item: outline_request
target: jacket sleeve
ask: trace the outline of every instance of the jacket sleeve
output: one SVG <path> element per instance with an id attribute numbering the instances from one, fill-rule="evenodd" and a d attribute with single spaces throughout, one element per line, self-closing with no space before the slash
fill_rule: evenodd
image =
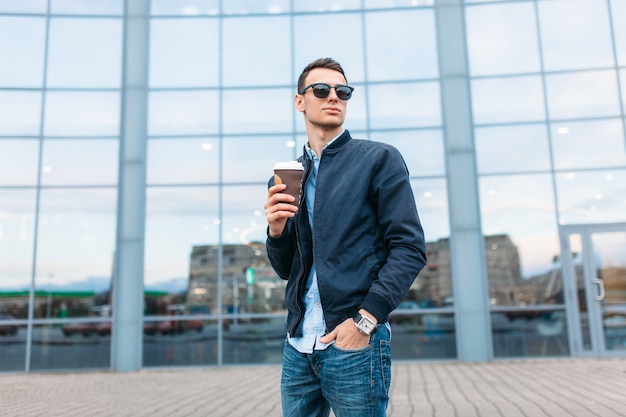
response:
<path id="1" fill-rule="evenodd" d="M 292 237 L 294 235 L 293 231 L 294 223 L 293 219 L 289 219 L 281 236 L 273 237 L 269 235 L 269 225 L 266 231 L 267 236 L 266 243 L 266 249 L 269 261 L 277 275 L 282 279 L 287 280 L 290 274 L 296 244 Z M 268 188 L 274 185 L 274 177 L 272 176 L 268 182 Z"/>
<path id="2" fill-rule="evenodd" d="M 268 258 L 274 270 L 280 278 L 286 280 L 289 278 L 295 249 L 295 243 L 292 238 L 290 231 L 293 226 L 293 222 L 290 218 L 287 223 L 285 230 L 281 236 L 273 237 L 267 234 L 266 247 Z"/>
<path id="3" fill-rule="evenodd" d="M 426 247 L 423 229 L 419 217 L 406 165 L 399 151 L 392 146 L 384 145 L 373 169 L 371 184 L 371 201 L 377 207 L 379 232 L 387 249 L 387 257 L 361 306 L 376 317 L 379 322 L 387 321 L 389 313 L 395 309 L 407 292 L 421 270 L 426 264 Z"/>

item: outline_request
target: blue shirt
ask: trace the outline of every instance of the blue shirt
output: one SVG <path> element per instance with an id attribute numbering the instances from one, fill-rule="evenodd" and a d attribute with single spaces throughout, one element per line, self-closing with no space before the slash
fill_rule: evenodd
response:
<path id="1" fill-rule="evenodd" d="M 327 348 L 330 344 L 320 343 L 319 338 L 325 335 L 326 331 L 323 309 L 321 303 L 316 274 L 315 264 L 313 264 L 307 281 L 304 299 L 305 313 L 303 323 L 303 337 L 292 338 L 288 334 L 288 342 L 297 350 L 301 353 L 313 353 L 313 350 L 322 350 Z M 320 159 L 310 147 L 309 148 L 308 142 L 305 148 L 309 155 L 312 159 L 314 164 L 306 185 L 305 195 L 309 220 L 309 224 L 312 230 L 314 220 L 313 216 L 317 174 L 319 167 Z M 322 151 L 342 134 L 342 132 L 330 141 L 322 150 Z"/>

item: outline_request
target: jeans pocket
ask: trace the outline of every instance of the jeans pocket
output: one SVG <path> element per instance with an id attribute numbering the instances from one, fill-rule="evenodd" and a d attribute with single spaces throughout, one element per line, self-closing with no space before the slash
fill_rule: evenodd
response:
<path id="1" fill-rule="evenodd" d="M 342 348 L 338 346 L 337 346 L 336 342 L 330 346 L 340 352 L 349 353 L 354 353 L 365 352 L 371 350 L 371 344 L 369 341 L 368 344 L 361 348 L 353 349 Z"/>

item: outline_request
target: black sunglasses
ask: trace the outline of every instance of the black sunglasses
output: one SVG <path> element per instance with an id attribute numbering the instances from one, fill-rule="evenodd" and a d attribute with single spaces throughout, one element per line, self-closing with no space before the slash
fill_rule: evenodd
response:
<path id="1" fill-rule="evenodd" d="M 303 95 L 307 89 L 311 88 L 315 97 L 322 99 L 328 97 L 331 88 L 334 88 L 336 92 L 338 98 L 342 100 L 350 100 L 354 88 L 347 85 L 341 85 L 331 86 L 325 83 L 315 83 L 307 86 L 298 93 Z"/>

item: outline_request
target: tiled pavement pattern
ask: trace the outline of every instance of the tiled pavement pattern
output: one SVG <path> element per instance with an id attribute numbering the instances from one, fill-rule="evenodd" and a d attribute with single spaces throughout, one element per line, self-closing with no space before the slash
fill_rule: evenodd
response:
<path id="1" fill-rule="evenodd" d="M 399 417 L 446 416 L 463 417 L 537 417 L 541 416 L 562 417 L 622 417 L 626 416 L 626 359 L 543 359 L 472 364 L 453 362 L 394 362 L 390 405 L 387 416 Z M 279 390 L 280 366 L 262 366 L 164 370 L 146 370 L 126 373 L 100 372 L 61 374 L 40 373 L 0 375 L 0 416 L 18 417 L 23 416 L 187 416 L 250 417 L 281 416 Z"/>

